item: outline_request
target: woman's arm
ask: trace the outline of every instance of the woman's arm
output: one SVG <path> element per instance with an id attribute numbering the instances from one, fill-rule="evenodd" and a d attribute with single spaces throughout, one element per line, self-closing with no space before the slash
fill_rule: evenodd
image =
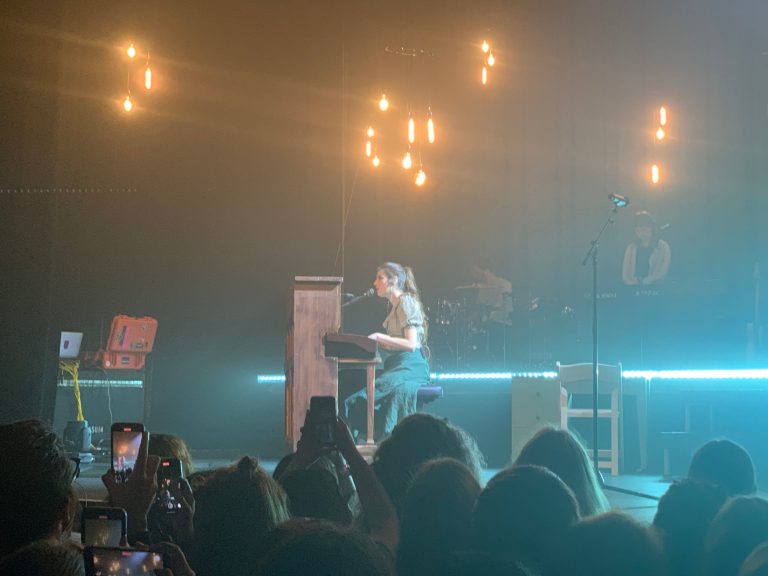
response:
<path id="1" fill-rule="evenodd" d="M 399 539 L 399 521 L 394 507 L 386 491 L 372 469 L 358 451 L 346 425 L 341 419 L 337 418 L 335 431 L 337 447 L 347 463 L 352 477 L 355 483 L 362 508 L 365 515 L 365 519 L 370 529 L 371 538 L 388 548 L 396 556 Z"/>
<path id="2" fill-rule="evenodd" d="M 380 346 L 388 350 L 410 351 L 412 352 L 416 350 L 420 347 L 418 331 L 415 327 L 407 327 L 405 330 L 405 338 L 395 337 L 380 333 L 374 333 L 369 335 L 369 337 L 379 343 Z"/>

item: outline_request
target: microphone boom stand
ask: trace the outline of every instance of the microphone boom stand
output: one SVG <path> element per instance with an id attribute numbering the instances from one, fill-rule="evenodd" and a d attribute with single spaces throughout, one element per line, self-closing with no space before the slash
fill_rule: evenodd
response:
<path id="1" fill-rule="evenodd" d="M 619 205 L 617 203 L 611 210 L 606 220 L 597 235 L 590 243 L 589 249 L 582 262 L 582 266 L 586 266 L 587 262 L 591 259 L 592 263 L 592 421 L 593 443 L 593 463 L 596 476 L 602 488 L 616 492 L 626 494 L 657 501 L 660 499 L 655 496 L 635 491 L 606 485 L 599 469 L 598 426 L 598 394 L 599 390 L 598 377 L 598 266 L 598 253 L 600 239 L 609 225 L 613 225 L 615 216 L 618 212 Z"/>

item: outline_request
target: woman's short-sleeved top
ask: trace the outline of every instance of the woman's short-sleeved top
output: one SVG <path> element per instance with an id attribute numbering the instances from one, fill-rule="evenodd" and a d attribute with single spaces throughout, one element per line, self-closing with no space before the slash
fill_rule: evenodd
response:
<path id="1" fill-rule="evenodd" d="M 410 294 L 405 293 L 401 295 L 398 303 L 391 310 L 383 323 L 386 333 L 390 336 L 404 338 L 406 328 L 412 327 L 417 329 L 419 346 L 421 344 L 424 333 L 424 314 L 418 301 Z"/>

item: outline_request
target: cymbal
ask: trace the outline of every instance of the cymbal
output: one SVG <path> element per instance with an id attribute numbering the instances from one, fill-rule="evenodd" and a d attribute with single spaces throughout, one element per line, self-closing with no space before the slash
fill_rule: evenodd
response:
<path id="1" fill-rule="evenodd" d="M 476 285 L 460 286 L 455 288 L 454 290 L 461 291 L 473 290 L 485 292 L 494 292 L 503 293 L 503 287 L 494 285 L 482 284 L 474 284 Z"/>

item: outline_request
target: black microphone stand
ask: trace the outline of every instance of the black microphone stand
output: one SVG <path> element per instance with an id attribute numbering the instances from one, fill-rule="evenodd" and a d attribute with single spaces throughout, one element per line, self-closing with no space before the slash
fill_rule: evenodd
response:
<path id="1" fill-rule="evenodd" d="M 598 427 L 598 394 L 599 390 L 598 377 L 598 253 L 600 239 L 609 225 L 613 225 L 615 216 L 618 212 L 619 204 L 615 204 L 597 235 L 590 243 L 589 249 L 582 262 L 582 266 L 586 266 L 587 262 L 591 259 L 592 263 L 592 421 L 593 443 L 593 464 L 596 476 L 602 488 L 621 493 L 657 501 L 660 499 L 655 496 L 631 490 L 606 485 L 599 468 Z"/>

